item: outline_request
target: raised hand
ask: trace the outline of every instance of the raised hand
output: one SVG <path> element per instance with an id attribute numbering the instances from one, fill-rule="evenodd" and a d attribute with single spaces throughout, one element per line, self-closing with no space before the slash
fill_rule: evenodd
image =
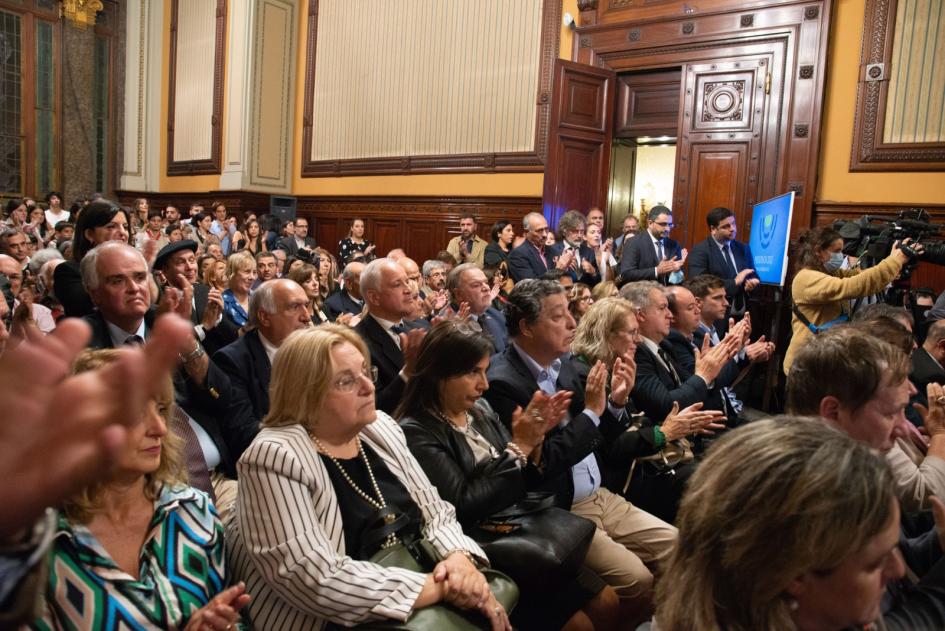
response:
<path id="1" fill-rule="evenodd" d="M 218 594 L 206 605 L 197 610 L 189 619 L 184 631 L 204 631 L 211 629 L 223 631 L 232 629 L 239 620 L 239 611 L 248 604 L 251 599 L 250 595 L 246 593 L 245 583 L 241 582 Z"/>
<path id="2" fill-rule="evenodd" d="M 417 328 L 399 334 L 404 362 L 403 373 L 409 378 L 414 372 L 421 342 L 426 333 L 426 330 Z"/>
<path id="3" fill-rule="evenodd" d="M 635 361 L 630 357 L 623 358 L 617 357 L 614 362 L 611 374 L 611 402 L 618 407 L 622 407 L 626 406 L 631 392 L 635 383 L 636 369 Z"/>
<path id="4" fill-rule="evenodd" d="M 703 402 L 696 403 L 680 411 L 679 402 L 674 402 L 672 410 L 660 425 L 661 430 L 668 441 L 676 440 L 689 435 L 697 434 L 712 435 L 714 430 L 724 429 L 724 425 L 718 422 L 727 420 L 725 416 L 721 411 L 713 410 L 702 410 Z"/>
<path id="5" fill-rule="evenodd" d="M 598 415 L 602 415 L 606 408 L 606 396 L 607 370 L 602 361 L 597 361 L 591 368 L 587 378 L 585 389 L 585 401 L 586 407 Z"/>

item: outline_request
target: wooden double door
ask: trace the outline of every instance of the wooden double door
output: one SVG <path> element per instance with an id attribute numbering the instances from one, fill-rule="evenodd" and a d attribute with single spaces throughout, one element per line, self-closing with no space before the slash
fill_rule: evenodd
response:
<path id="1" fill-rule="evenodd" d="M 784 92 L 787 53 L 785 40 L 772 39 L 758 43 L 715 47 L 681 53 L 662 53 L 647 62 L 654 67 L 681 67 L 673 207 L 675 226 L 673 237 L 690 247 L 707 236 L 706 212 L 720 205 L 734 210 L 741 235 L 747 239 L 753 204 L 783 191 L 782 148 L 787 141 L 786 126 L 788 104 Z M 552 225 L 568 209 L 606 208 L 616 100 L 616 70 L 561 60 L 556 63 L 548 159 L 545 172 L 543 199 L 545 213 Z"/>

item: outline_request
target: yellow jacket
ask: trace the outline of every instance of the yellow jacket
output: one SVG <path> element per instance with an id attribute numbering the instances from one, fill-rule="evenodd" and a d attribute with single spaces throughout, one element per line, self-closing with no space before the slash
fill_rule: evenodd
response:
<path id="1" fill-rule="evenodd" d="M 896 253 L 893 253 L 875 266 L 865 270 L 841 270 L 832 274 L 810 269 L 802 269 L 795 275 L 791 288 L 793 302 L 810 323 L 819 326 L 838 318 L 842 312 L 846 312 L 847 301 L 872 295 L 878 293 L 899 274 L 903 264 Z M 783 368 L 785 375 L 789 370 L 796 353 L 813 335 L 806 325 L 792 312 L 792 337 L 784 357 Z"/>

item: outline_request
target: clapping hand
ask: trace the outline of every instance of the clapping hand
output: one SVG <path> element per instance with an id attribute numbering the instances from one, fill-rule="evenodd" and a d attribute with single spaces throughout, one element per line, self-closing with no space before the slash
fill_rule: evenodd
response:
<path id="1" fill-rule="evenodd" d="M 635 384 L 636 370 L 635 360 L 632 357 L 626 356 L 622 358 L 619 357 L 615 359 L 611 375 L 611 402 L 616 406 L 621 408 L 626 406 L 631 392 Z"/>
<path id="2" fill-rule="evenodd" d="M 675 400 L 672 410 L 660 426 L 662 432 L 668 441 L 676 440 L 694 434 L 713 435 L 713 430 L 723 430 L 725 426 L 717 421 L 725 421 L 726 417 L 721 411 L 713 410 L 702 410 L 703 402 L 696 403 L 684 409 L 680 413 L 679 403 Z"/>
<path id="3" fill-rule="evenodd" d="M 219 593 L 206 605 L 197 610 L 189 619 L 184 631 L 204 631 L 208 629 L 223 631 L 232 629 L 239 620 L 239 610 L 246 606 L 252 598 L 246 592 L 245 583 L 241 582 Z"/>

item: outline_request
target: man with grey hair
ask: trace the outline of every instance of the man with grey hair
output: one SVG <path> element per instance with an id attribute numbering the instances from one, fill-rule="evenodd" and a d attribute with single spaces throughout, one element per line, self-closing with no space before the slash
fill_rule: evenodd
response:
<path id="1" fill-rule="evenodd" d="M 640 340 L 634 356 L 637 368 L 636 380 L 631 396 L 638 410 L 643 411 L 650 418 L 664 418 L 672 411 L 674 403 L 678 402 L 680 408 L 685 408 L 695 403 L 707 403 L 710 389 L 723 366 L 739 352 L 741 341 L 741 336 L 730 336 L 711 349 L 705 343 L 701 352 L 696 354 L 694 370 L 690 372 L 675 356 L 671 345 L 667 340 L 670 333 L 672 315 L 664 288 L 656 281 L 640 281 L 623 286 L 620 296 L 629 301 L 635 312 L 639 326 Z"/>
<path id="2" fill-rule="evenodd" d="M 342 273 L 342 287 L 327 297 L 323 305 L 323 310 L 330 321 L 338 321 L 340 316 L 347 314 L 352 317 L 361 314 L 364 308 L 364 302 L 360 288 L 360 278 L 365 266 L 364 262 L 354 261 L 346 265 Z M 347 324 L 350 320 L 343 322 Z"/>
<path id="3" fill-rule="evenodd" d="M 90 348 L 116 348 L 126 345 L 138 345 L 144 343 L 157 312 L 151 306 L 149 280 L 150 275 L 147 261 L 139 251 L 123 242 L 109 241 L 92 249 L 83 257 L 80 267 L 82 282 L 95 308 L 93 312 L 83 318 L 92 328 L 92 334 L 89 344 Z"/>
<path id="4" fill-rule="evenodd" d="M 523 225 L 525 240 L 509 254 L 508 263 L 510 276 L 516 283 L 522 280 L 530 278 L 540 278 L 551 266 L 545 253 L 545 241 L 549 231 L 548 222 L 542 214 L 537 212 L 532 212 L 525 215 L 523 219 Z"/>
<path id="5" fill-rule="evenodd" d="M 457 266 L 450 273 L 447 279 L 447 288 L 451 297 L 452 311 L 459 312 L 464 304 L 468 305 L 470 322 L 482 329 L 483 333 L 489 337 L 497 354 L 507 347 L 508 339 L 506 320 L 504 314 L 492 306 L 492 295 L 490 283 L 481 268 L 473 263 L 465 263 Z"/>
<path id="6" fill-rule="evenodd" d="M 392 414 L 400 400 L 407 380 L 412 372 L 418 348 L 425 331 L 404 319 L 411 317 L 415 309 L 415 304 L 407 273 L 402 265 L 404 260 L 376 259 L 366 265 L 361 275 L 360 289 L 369 312 L 354 329 L 363 338 L 369 349 L 373 365 L 379 370 L 375 394 L 377 408 Z"/>
<path id="7" fill-rule="evenodd" d="M 0 254 L 0 273 L 5 274 L 10 282 L 10 291 L 14 297 L 12 323 L 10 334 L 16 338 L 23 339 L 28 335 L 27 329 L 37 330 L 45 334 L 50 333 L 57 326 L 49 308 L 34 301 L 30 291 L 22 292 L 24 272 L 21 268 L 19 262 L 11 256 Z"/>
<path id="8" fill-rule="evenodd" d="M 27 268 L 32 276 L 38 276 L 43 265 L 51 260 L 58 259 L 63 260 L 64 258 L 62 254 L 55 248 L 44 248 L 37 251 L 31 258 Z"/>
<path id="9" fill-rule="evenodd" d="M 548 246 L 546 256 L 558 268 L 563 270 L 575 282 L 581 282 L 591 287 L 595 286 L 601 279 L 595 252 L 588 246 L 584 242 L 587 220 L 583 214 L 576 210 L 568 210 L 559 220 L 557 226 L 557 234 L 558 240 L 554 245 Z M 562 265 L 557 264 L 563 259 Z"/>
<path id="10" fill-rule="evenodd" d="M 311 327 L 312 323 L 307 311 L 308 300 L 304 290 L 297 282 L 287 279 L 274 279 L 263 283 L 250 295 L 248 332 L 234 342 L 224 347 L 214 354 L 213 361 L 228 378 L 228 405 L 226 415 L 230 429 L 225 438 L 233 460 L 238 460 L 259 430 L 259 423 L 269 410 L 269 387 L 272 361 L 279 347 L 292 332 Z"/>

